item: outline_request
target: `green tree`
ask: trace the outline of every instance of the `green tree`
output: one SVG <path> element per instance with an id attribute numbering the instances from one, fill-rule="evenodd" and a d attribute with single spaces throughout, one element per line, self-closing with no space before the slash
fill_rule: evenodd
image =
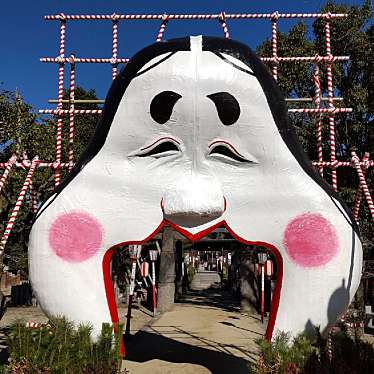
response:
<path id="1" fill-rule="evenodd" d="M 41 118 L 34 114 L 31 106 L 23 102 L 20 94 L 7 91 L 1 91 L 0 96 L 0 162 L 6 162 L 13 153 L 20 157 L 26 152 L 29 159 L 38 156 L 42 161 L 53 162 L 55 158 L 56 128 L 56 119 Z M 27 193 L 22 208 L 19 213 L 6 247 L 6 255 L 10 257 L 4 261 L 12 271 L 20 270 L 27 276 L 27 242 L 34 215 L 31 209 L 31 195 Z M 26 176 L 27 170 L 18 169 L 17 172 L 12 171 L 0 195 L 0 232 L 3 233 L 9 216 L 14 206 Z M 98 117 L 97 115 L 76 115 L 75 120 L 75 135 L 74 150 L 76 160 L 87 145 L 95 127 Z M 54 189 L 54 172 L 49 168 L 38 168 L 33 177 L 33 188 L 37 195 L 38 206 Z M 63 161 L 68 161 L 67 143 L 69 127 L 69 120 L 67 116 L 63 122 Z M 75 99 L 97 99 L 96 95 L 94 90 L 87 91 L 80 87 L 76 87 Z M 76 109 L 86 108 L 97 109 L 97 104 L 75 104 Z M 65 92 L 64 99 L 68 99 L 69 93 Z M 66 171 L 62 171 L 62 176 L 66 175 Z M 67 108 L 69 104 L 63 106 Z"/>
<path id="2" fill-rule="evenodd" d="M 371 22 L 372 10 L 371 2 L 367 0 L 360 6 L 349 6 L 327 2 L 319 12 L 324 13 L 349 13 L 348 18 L 336 18 L 331 20 L 331 49 L 333 55 L 347 55 L 351 58 L 349 62 L 334 62 L 333 67 L 333 82 L 335 89 L 335 96 L 344 98 L 343 102 L 335 105 L 353 107 L 353 113 L 335 115 L 336 129 L 337 157 L 342 161 L 350 161 L 351 151 L 356 151 L 361 158 L 364 152 L 374 152 L 374 70 L 372 61 L 374 36 L 374 26 Z M 313 34 L 308 34 L 307 25 L 303 22 L 298 23 L 286 33 L 278 32 L 278 56 L 303 56 L 326 55 L 325 36 L 324 28 L 325 20 L 319 19 L 313 23 Z M 286 97 L 313 97 L 315 91 L 311 73 L 312 65 L 305 63 L 284 63 L 280 65 L 278 82 L 281 89 Z M 301 114 L 291 116 L 290 120 L 295 127 L 305 151 L 311 159 L 317 160 L 317 143 L 315 117 Z M 353 169 L 348 167 L 339 167 L 338 172 L 338 185 L 339 191 L 345 201 L 352 207 L 358 182 L 357 172 Z M 374 246 L 374 233 L 371 216 L 365 200 L 361 206 L 360 224 L 365 252 L 368 257 Z M 324 160 L 329 160 L 330 155 L 329 150 L 328 120 L 326 116 L 323 121 L 323 146 Z M 265 40 L 257 49 L 257 53 L 262 56 L 268 56 L 271 49 L 271 40 Z M 326 70 L 324 64 L 320 64 L 321 83 L 323 90 L 323 95 L 327 96 Z M 369 187 L 373 192 L 374 180 L 372 167 L 367 174 L 367 180 Z M 330 171 L 327 167 L 324 171 L 328 181 L 330 176 Z M 293 105 L 294 108 L 300 105 L 305 106 L 305 103 Z"/>

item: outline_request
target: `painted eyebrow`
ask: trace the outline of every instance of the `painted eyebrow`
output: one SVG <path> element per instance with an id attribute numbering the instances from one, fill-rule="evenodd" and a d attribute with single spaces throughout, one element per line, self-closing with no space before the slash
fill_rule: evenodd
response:
<path id="1" fill-rule="evenodd" d="M 219 52 L 215 52 L 215 54 L 225 62 L 229 64 L 235 68 L 250 75 L 255 76 L 257 76 L 254 73 L 239 66 L 235 64 L 220 53 Z"/>
<path id="2" fill-rule="evenodd" d="M 175 50 L 175 52 L 171 52 L 166 56 L 156 62 L 150 66 L 144 69 L 143 70 L 144 66 L 140 68 L 139 72 L 134 76 L 137 77 L 145 73 L 154 68 L 168 59 L 173 56 L 176 52 Z M 158 56 L 154 57 L 157 58 L 157 57 Z"/>
<path id="3" fill-rule="evenodd" d="M 151 116 L 157 123 L 161 124 L 165 124 L 170 118 L 172 114 L 174 106 L 178 100 L 182 98 L 181 95 L 173 91 L 162 91 L 155 96 L 152 100 L 150 106 L 150 112 Z"/>
<path id="4" fill-rule="evenodd" d="M 223 125 L 230 126 L 236 123 L 239 118 L 241 110 L 240 111 L 240 106 L 237 100 L 234 96 L 227 92 L 219 92 L 208 95 L 207 96 L 214 104 L 216 108 L 219 118 Z"/>

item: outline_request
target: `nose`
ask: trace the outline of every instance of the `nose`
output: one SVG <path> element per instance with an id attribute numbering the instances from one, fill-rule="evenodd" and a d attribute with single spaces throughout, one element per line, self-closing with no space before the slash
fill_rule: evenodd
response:
<path id="1" fill-rule="evenodd" d="M 217 218 L 222 215 L 225 209 L 225 201 L 220 184 L 213 176 L 209 175 L 196 174 L 192 173 L 185 176 L 166 188 L 163 197 L 163 210 L 165 218 L 172 222 L 186 226 L 196 226 Z"/>

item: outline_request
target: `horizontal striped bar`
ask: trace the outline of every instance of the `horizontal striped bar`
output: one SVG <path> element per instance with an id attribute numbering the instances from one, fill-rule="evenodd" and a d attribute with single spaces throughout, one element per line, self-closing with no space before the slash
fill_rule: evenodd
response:
<path id="1" fill-rule="evenodd" d="M 276 63 L 287 62 L 329 62 L 346 61 L 351 58 L 348 56 L 296 56 L 294 57 L 263 57 L 259 58 L 265 63 L 272 62 Z M 131 59 L 127 58 L 78 58 L 74 58 L 74 63 L 109 63 L 111 64 L 126 63 Z M 40 61 L 46 63 L 70 63 L 73 61 L 68 57 L 62 57 L 58 56 L 56 57 L 46 57 L 40 58 Z"/>
<path id="2" fill-rule="evenodd" d="M 333 167 L 348 166 L 352 166 L 352 161 L 337 161 L 333 162 L 327 161 L 312 161 L 313 165 L 318 166 Z M 71 165 L 70 163 L 66 162 L 59 163 L 55 162 L 51 162 L 41 161 L 38 165 L 38 169 L 43 168 L 69 168 L 70 166 L 74 166 L 74 164 Z M 374 167 L 374 160 L 368 160 L 370 161 L 360 162 L 360 166 L 370 167 Z M 25 166 L 23 163 L 18 162 L 14 164 L 14 168 L 27 169 L 31 166 L 29 165 Z M 0 163 L 0 169 L 5 169 L 8 163 Z"/>
<path id="3" fill-rule="evenodd" d="M 75 57 L 74 59 L 74 63 L 111 63 L 109 64 L 127 63 L 129 60 L 129 58 L 79 58 Z M 70 63 L 73 61 L 68 57 L 62 57 L 58 56 L 56 57 L 46 57 L 40 58 L 41 63 L 42 62 L 53 63 Z"/>
<path id="4" fill-rule="evenodd" d="M 125 15 L 121 14 L 103 15 L 95 14 L 97 15 L 66 15 L 61 13 L 57 15 L 48 15 L 44 16 L 44 20 L 118 20 L 163 20 L 166 14 L 143 14 L 131 15 L 127 14 Z M 272 13 L 251 13 L 229 14 L 225 14 L 225 19 L 252 19 L 295 18 L 344 18 L 349 15 L 345 13 L 338 13 L 334 14 L 326 13 L 279 13 L 276 12 Z M 219 14 L 177 14 L 173 15 L 167 15 L 169 20 L 191 20 L 198 19 L 203 20 L 216 19 L 220 19 L 221 15 Z"/>

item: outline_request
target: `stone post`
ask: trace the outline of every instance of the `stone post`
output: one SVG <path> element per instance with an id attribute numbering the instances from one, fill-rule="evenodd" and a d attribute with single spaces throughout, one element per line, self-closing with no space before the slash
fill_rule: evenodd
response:
<path id="1" fill-rule="evenodd" d="M 183 270 L 182 271 L 183 261 L 183 248 L 182 243 L 179 239 L 176 243 L 175 247 L 176 257 L 176 280 L 175 301 L 179 301 L 182 298 L 183 294 L 183 274 L 182 276 Z"/>
<path id="2" fill-rule="evenodd" d="M 173 230 L 169 227 L 165 227 L 163 233 L 161 250 L 160 259 L 159 280 L 158 291 L 158 303 L 157 301 L 158 312 L 164 312 L 170 310 L 174 304 L 175 292 L 175 263 L 174 240 L 174 235 Z"/>
<path id="3" fill-rule="evenodd" d="M 239 265 L 240 281 L 240 293 L 241 297 L 240 310 L 243 313 L 256 313 L 256 307 L 259 302 L 259 297 L 256 277 L 255 272 L 255 266 L 251 259 L 250 249 L 242 249 L 240 252 L 240 261 Z"/>

